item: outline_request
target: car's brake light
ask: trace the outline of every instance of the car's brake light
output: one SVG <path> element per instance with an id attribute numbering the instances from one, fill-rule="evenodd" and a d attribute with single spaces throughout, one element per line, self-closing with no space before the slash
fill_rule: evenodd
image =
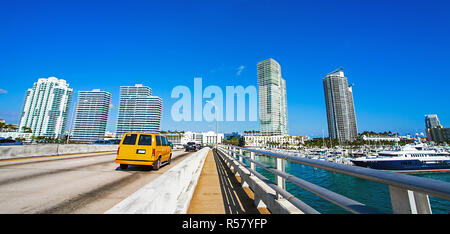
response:
<path id="1" fill-rule="evenodd" d="M 117 150 L 117 154 L 119 154 L 120 149 L 120 145 Z"/>
<path id="2" fill-rule="evenodd" d="M 155 156 L 155 149 L 153 149 L 152 152 L 152 156 Z"/>

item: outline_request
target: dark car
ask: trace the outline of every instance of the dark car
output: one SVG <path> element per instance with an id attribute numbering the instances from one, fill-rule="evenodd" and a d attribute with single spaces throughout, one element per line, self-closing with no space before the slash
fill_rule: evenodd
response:
<path id="1" fill-rule="evenodd" d="M 186 149 L 185 151 L 189 152 L 193 152 L 197 151 L 198 147 L 195 142 L 188 142 L 185 148 Z"/>
<path id="2" fill-rule="evenodd" d="M 16 145 L 22 145 L 24 144 L 20 142 L 15 140 L 10 139 L 0 138 L 0 146 Z"/>
<path id="3" fill-rule="evenodd" d="M 104 140 L 98 140 L 89 144 L 93 144 L 96 145 L 101 144 L 108 144 L 110 143 Z"/>
<path id="4" fill-rule="evenodd" d="M 107 140 L 109 143 L 110 144 L 120 144 L 121 139 L 111 139 Z"/>
<path id="5" fill-rule="evenodd" d="M 122 139 L 110 139 L 106 140 L 98 140 L 94 142 L 90 143 L 91 144 L 99 145 L 108 144 L 119 144 L 121 140 Z"/>

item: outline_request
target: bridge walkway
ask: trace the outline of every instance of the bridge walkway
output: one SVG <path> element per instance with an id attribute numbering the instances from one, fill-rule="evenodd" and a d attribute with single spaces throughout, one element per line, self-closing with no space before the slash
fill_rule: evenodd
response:
<path id="1" fill-rule="evenodd" d="M 253 201 L 254 196 L 253 192 L 248 188 L 242 188 L 240 181 L 240 177 L 235 175 L 231 169 L 226 164 L 220 156 L 212 150 L 210 150 L 207 156 L 199 178 L 199 180 L 190 203 L 187 213 L 190 214 L 266 214 L 270 212 L 264 208 L 257 208 Z"/>

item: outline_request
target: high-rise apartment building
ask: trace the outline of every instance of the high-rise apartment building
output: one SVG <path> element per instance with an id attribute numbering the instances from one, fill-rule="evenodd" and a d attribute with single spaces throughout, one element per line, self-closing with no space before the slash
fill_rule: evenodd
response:
<path id="1" fill-rule="evenodd" d="M 144 86 L 141 84 L 137 84 L 134 86 L 120 86 L 120 98 L 118 118 L 116 133 L 116 137 L 120 137 L 127 132 L 160 132 L 160 124 L 162 113 L 162 99 L 157 96 L 152 96 L 152 91 L 150 87 Z"/>
<path id="2" fill-rule="evenodd" d="M 431 114 L 429 115 L 425 115 L 425 120 L 426 128 L 436 128 L 434 127 L 442 126 L 439 120 L 437 115 L 435 114 Z"/>
<path id="3" fill-rule="evenodd" d="M 63 136 L 66 125 L 68 112 L 73 90 L 69 86 L 65 80 L 54 77 L 47 78 L 41 78 L 36 82 L 34 83 L 33 88 L 27 90 L 18 130 L 23 131 L 23 127 L 30 128 L 34 136 L 41 136 L 53 138 L 59 138 Z"/>
<path id="4" fill-rule="evenodd" d="M 281 74 L 281 66 L 273 59 L 271 58 L 257 63 L 258 81 L 258 94 L 260 125 L 261 135 L 269 136 L 280 135 L 288 135 L 287 126 L 287 110 L 286 87 L 286 83 Z"/>
<path id="5" fill-rule="evenodd" d="M 432 114 L 430 115 L 425 115 L 425 123 L 427 139 L 431 141 L 440 142 L 445 141 L 449 141 L 450 139 L 450 128 L 444 128 L 441 124 L 436 114 Z"/>
<path id="6" fill-rule="evenodd" d="M 328 74 L 323 78 L 323 82 L 325 97 L 329 137 L 333 139 L 339 139 L 339 141 L 352 141 L 357 138 L 357 127 L 353 97 L 352 86 L 349 86 L 347 79 L 344 75 L 343 69 L 341 68 Z"/>
<path id="7" fill-rule="evenodd" d="M 102 91 L 99 89 L 95 89 L 91 91 L 78 91 L 78 99 L 75 122 L 71 140 L 81 142 L 92 142 L 104 139 L 110 106 L 111 96 L 110 92 Z"/>
<path id="8" fill-rule="evenodd" d="M 431 130 L 432 128 L 436 128 L 442 126 L 439 120 L 437 115 L 435 114 L 431 114 L 429 115 L 425 115 L 425 122 L 427 138 L 430 139 L 431 139 Z"/>

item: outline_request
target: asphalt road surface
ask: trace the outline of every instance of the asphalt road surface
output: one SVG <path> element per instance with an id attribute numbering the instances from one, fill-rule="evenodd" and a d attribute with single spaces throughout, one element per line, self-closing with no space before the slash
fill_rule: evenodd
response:
<path id="1" fill-rule="evenodd" d="M 82 154 L 69 156 L 61 156 L 21 159 L 0 161 L 0 214 L 12 213 L 16 214 L 45 213 L 70 214 L 74 213 L 93 214 L 103 213 L 145 185 L 165 172 L 191 154 L 180 150 L 174 150 L 171 165 L 164 165 L 157 172 L 146 166 L 130 166 L 125 170 L 121 170 L 118 164 L 114 163 L 116 152 L 108 153 Z"/>

